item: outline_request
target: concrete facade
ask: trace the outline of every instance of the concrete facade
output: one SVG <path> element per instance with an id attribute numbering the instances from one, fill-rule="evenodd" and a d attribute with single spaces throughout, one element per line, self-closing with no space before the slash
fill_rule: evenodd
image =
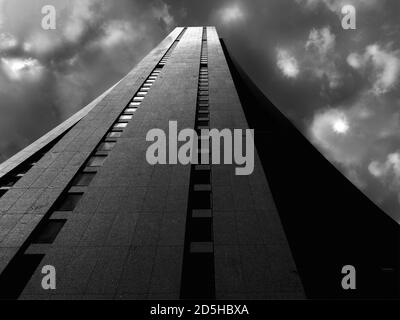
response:
<path id="1" fill-rule="evenodd" d="M 3 279 L 2 296 L 8 298 L 33 299 L 179 299 L 181 295 L 183 264 L 188 247 L 186 231 L 188 213 L 191 169 L 191 165 L 150 165 L 146 160 L 146 133 L 153 128 L 168 130 L 168 121 L 177 120 L 179 129 L 195 127 L 201 50 L 204 45 L 204 31 L 202 27 L 177 28 L 138 64 L 126 77 L 80 113 L 0 167 L 3 181 L 14 175 L 44 147 L 49 146 L 0 198 L 0 269 Z M 236 176 L 232 165 L 211 165 L 211 188 L 212 254 L 214 265 L 215 299 L 245 299 L 304 298 L 304 292 L 262 167 L 256 153 L 254 174 L 247 176 Z M 215 27 L 207 27 L 209 124 L 210 128 L 248 129 L 247 124 Z M 44 265 L 53 265 L 57 272 L 57 290 L 44 290 L 40 284 L 43 277 L 41 270 Z M 8 295 L 13 277 L 18 277 L 18 272 L 27 273 L 19 291 Z M 120 118 L 136 100 L 141 104 L 134 112 L 131 120 L 121 123 Z M 111 128 L 122 123 L 123 129 L 112 129 L 120 136 L 107 138 Z M 94 156 L 96 161 L 106 161 L 98 166 L 91 165 Z M 88 183 L 76 183 L 77 178 L 90 179 Z M 143 93 L 144 99 L 139 98 L 139 92 Z M 104 141 L 110 145 L 99 145 Z"/>

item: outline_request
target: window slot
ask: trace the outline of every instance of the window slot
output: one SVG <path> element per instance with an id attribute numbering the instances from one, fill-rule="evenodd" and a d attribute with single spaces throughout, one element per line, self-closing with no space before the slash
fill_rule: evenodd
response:
<path id="1" fill-rule="evenodd" d="M 101 167 L 103 164 L 106 158 L 106 156 L 93 156 L 89 159 L 87 167 Z"/>
<path id="2" fill-rule="evenodd" d="M 54 211 L 73 211 L 82 197 L 83 195 L 83 193 L 68 193 L 63 197 L 62 197 L 60 201 L 56 206 Z"/>
<path id="3" fill-rule="evenodd" d="M 124 114 L 120 116 L 119 119 L 120 120 L 125 121 L 127 120 L 131 120 L 133 118 L 132 115 L 126 114 Z"/>
<path id="4" fill-rule="evenodd" d="M 110 138 L 117 138 L 121 137 L 122 133 L 121 131 L 110 131 L 112 132 L 108 133 L 107 137 Z"/>
<path id="5" fill-rule="evenodd" d="M 114 142 L 105 142 L 101 143 L 97 150 L 100 151 L 108 151 L 112 150 L 116 143 Z"/>
<path id="6" fill-rule="evenodd" d="M 128 125 L 127 124 L 126 122 L 119 122 L 121 123 L 116 123 L 114 126 L 114 128 L 124 128 Z"/>
<path id="7" fill-rule="evenodd" d="M 56 237 L 66 222 L 66 220 L 64 219 L 49 219 L 42 224 L 34 233 L 33 236 L 32 243 L 40 244 L 49 243 L 53 243 Z"/>
<path id="8" fill-rule="evenodd" d="M 93 179 L 95 175 L 95 173 L 93 172 L 81 172 L 83 173 L 79 173 L 74 179 L 72 183 L 73 186 L 88 186 Z"/>

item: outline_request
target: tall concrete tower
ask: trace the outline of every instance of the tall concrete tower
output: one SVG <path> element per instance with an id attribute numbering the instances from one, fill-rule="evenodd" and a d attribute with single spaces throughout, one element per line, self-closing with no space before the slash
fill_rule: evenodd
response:
<path id="1" fill-rule="evenodd" d="M 121 81 L 75 115 L 0 166 L 0 297 L 10 299 L 300 299 L 307 297 L 346 297 L 352 294 L 341 289 L 341 265 L 352 264 L 379 278 L 379 283 L 392 283 L 397 270 L 393 252 L 398 226 L 346 181 L 257 90 L 230 58 L 214 27 L 177 28 L 154 49 Z M 247 176 L 236 175 L 234 164 L 150 164 L 145 157 L 150 143 L 145 139 L 150 130 L 159 128 L 169 133 L 170 121 L 176 121 L 178 129 L 242 129 L 255 128 L 254 172 Z M 348 201 L 348 209 L 363 208 L 363 222 L 349 212 L 342 222 L 343 212 L 330 212 L 337 204 L 328 202 L 333 196 Z M 359 249 L 370 245 L 368 234 L 371 226 L 384 229 L 387 234 L 374 240 L 376 245 L 385 245 L 390 252 L 379 256 L 377 248 Z M 42 284 L 44 266 L 54 267 L 56 274 L 56 288 L 46 290 Z M 360 222 L 359 229 L 368 228 L 355 243 L 349 241 L 358 238 L 350 232 Z M 377 295 L 393 296 L 393 290 L 381 285 Z M 299 158 L 309 163 L 295 170 Z M 361 296 L 371 296 L 371 290 L 361 290 Z M 296 154 L 287 154 L 294 143 Z M 332 196 L 329 188 L 339 187 Z M 311 170 L 305 177 L 303 170 Z M 210 152 L 199 148 L 199 153 Z"/>

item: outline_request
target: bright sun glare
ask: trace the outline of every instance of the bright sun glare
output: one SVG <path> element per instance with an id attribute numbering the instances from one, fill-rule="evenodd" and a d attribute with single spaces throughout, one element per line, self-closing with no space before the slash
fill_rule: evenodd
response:
<path id="1" fill-rule="evenodd" d="M 346 120 L 344 119 L 337 119 L 333 124 L 333 129 L 336 133 L 340 134 L 344 134 L 348 131 L 349 127 L 349 126 Z"/>

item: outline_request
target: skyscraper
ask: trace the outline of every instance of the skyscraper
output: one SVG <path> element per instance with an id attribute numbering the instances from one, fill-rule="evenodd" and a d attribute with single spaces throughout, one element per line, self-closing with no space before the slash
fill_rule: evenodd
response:
<path id="1" fill-rule="evenodd" d="M 398 226 L 376 207 L 331 166 L 272 104 L 262 96 L 242 71 L 235 65 L 213 27 L 177 28 L 143 59 L 126 77 L 84 109 L 0 166 L 0 293 L 2 298 L 41 299 L 195 299 L 265 299 L 323 297 L 396 296 Z M 248 176 L 235 175 L 235 164 L 181 164 L 177 161 L 167 164 L 150 164 L 146 158 L 148 147 L 147 134 L 155 128 L 169 133 L 170 121 L 176 121 L 178 128 L 207 129 L 255 129 L 254 172 Z M 341 288 L 341 268 L 346 265 L 360 266 L 362 280 L 369 275 L 374 278 L 371 287 L 360 285 L 360 290 L 354 294 Z M 43 266 L 53 266 L 56 271 L 56 289 L 46 289 L 42 287 Z M 330 214 L 341 200 L 346 201 L 347 209 Z M 199 153 L 211 152 L 200 148 Z M 363 209 L 361 218 L 357 208 Z"/>

